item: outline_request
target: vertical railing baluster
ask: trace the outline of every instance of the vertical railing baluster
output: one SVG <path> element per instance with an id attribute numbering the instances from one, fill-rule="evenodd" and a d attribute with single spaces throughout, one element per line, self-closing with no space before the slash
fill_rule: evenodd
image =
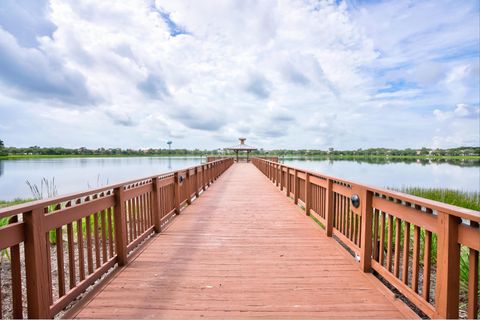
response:
<path id="1" fill-rule="evenodd" d="M 404 222 L 404 242 L 403 249 L 402 278 L 404 284 L 408 285 L 409 264 L 410 240 L 410 228 L 411 226 L 409 222 L 405 221 Z"/>
<path id="2" fill-rule="evenodd" d="M 10 247 L 11 274 L 12 298 L 12 319 L 18 319 L 23 318 L 22 293 L 22 285 L 21 266 L 21 262 L 20 245 L 18 244 Z M 18 215 L 13 215 L 9 220 L 9 224 L 18 223 Z M 0 317 L 2 314 L 2 305 L 0 302 Z M 0 294 L 1 292 L 1 284 L 0 282 Z M 0 300 L 2 298 L 0 295 Z"/>

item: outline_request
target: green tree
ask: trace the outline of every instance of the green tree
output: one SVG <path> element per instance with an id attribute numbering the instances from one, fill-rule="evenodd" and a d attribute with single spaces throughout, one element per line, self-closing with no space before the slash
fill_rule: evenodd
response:
<path id="1" fill-rule="evenodd" d="M 6 156 L 7 154 L 7 152 L 6 152 L 3 140 L 0 140 L 0 156 Z"/>

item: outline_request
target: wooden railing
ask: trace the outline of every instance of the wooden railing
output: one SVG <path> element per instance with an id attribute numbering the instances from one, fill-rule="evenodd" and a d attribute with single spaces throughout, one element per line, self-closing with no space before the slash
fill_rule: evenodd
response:
<path id="1" fill-rule="evenodd" d="M 460 303 L 466 311 L 468 318 L 478 318 L 480 228 L 480 212 L 449 205 L 426 199 L 384 189 L 372 187 L 337 178 L 260 159 L 254 158 L 251 162 L 285 193 L 304 208 L 307 215 L 312 215 L 323 225 L 327 236 L 334 236 L 354 253 L 360 261 L 359 266 L 364 272 L 374 271 L 406 297 L 419 309 L 429 317 L 448 318 L 459 318 Z"/>
<path id="2" fill-rule="evenodd" d="M 125 265 L 134 249 L 146 239 L 156 232 L 160 232 L 176 215 L 233 164 L 233 159 L 224 159 L 173 172 L 77 193 L 1 209 L 0 218 L 9 218 L 9 224 L 0 229 L 0 245 L 6 266 L 2 266 L 5 270 L 9 268 L 9 275 L 0 280 L 0 316 L 11 318 L 51 318 L 60 312 L 95 282 L 102 278 L 112 267 Z M 12 290 L 8 294 L 2 290 Z M 12 299 L 3 299 L 8 296 Z"/>

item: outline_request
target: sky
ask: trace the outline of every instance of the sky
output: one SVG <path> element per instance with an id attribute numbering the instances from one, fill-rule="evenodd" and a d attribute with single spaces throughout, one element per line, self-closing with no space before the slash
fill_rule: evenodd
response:
<path id="1" fill-rule="evenodd" d="M 237 137 L 247 137 L 247 143 L 265 149 L 352 149 L 376 147 L 400 148 L 480 146 L 480 2 L 476 0 L 387 1 L 231 0 L 120 1 L 116 0 L 1 0 L 0 5 L 0 138 L 8 146 L 41 146 L 135 148 L 167 148 L 166 141 L 173 141 L 172 148 L 215 149 L 237 144 Z"/>

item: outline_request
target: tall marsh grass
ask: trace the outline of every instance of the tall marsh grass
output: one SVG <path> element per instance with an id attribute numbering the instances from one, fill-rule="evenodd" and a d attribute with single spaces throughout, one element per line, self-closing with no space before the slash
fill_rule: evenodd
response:
<path id="1" fill-rule="evenodd" d="M 480 211 L 480 192 L 474 191 L 467 191 L 450 189 L 436 188 L 407 187 L 403 187 L 397 191 L 400 191 L 409 194 L 433 200 L 443 202 L 448 204 L 470 209 Z"/>

